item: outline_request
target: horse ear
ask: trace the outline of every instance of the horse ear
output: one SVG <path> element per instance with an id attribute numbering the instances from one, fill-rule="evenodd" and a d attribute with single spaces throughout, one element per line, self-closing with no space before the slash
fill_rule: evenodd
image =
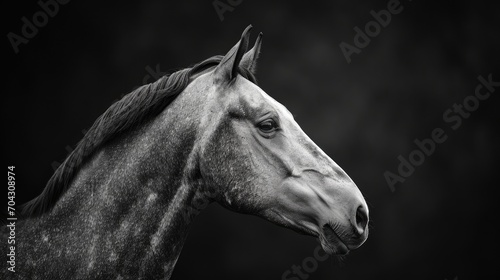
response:
<path id="1" fill-rule="evenodd" d="M 240 62 L 244 55 L 247 50 L 249 41 L 250 31 L 252 27 L 250 24 L 243 32 L 240 39 L 237 44 L 230 49 L 228 53 L 224 56 L 219 64 L 214 71 L 217 80 L 224 82 L 229 82 L 235 78 L 238 73 L 238 69 Z"/>
<path id="2" fill-rule="evenodd" d="M 251 50 L 250 50 L 246 53 L 244 55 L 240 63 L 241 67 L 248 69 L 251 73 L 255 75 L 256 73 L 257 60 L 259 56 L 260 51 L 262 42 L 263 33 L 261 31 L 258 36 L 254 45 Z"/>

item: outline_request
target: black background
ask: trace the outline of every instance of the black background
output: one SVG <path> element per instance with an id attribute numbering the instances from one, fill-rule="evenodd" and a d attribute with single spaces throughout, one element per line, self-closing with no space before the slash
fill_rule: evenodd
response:
<path id="1" fill-rule="evenodd" d="M 146 82 L 152 82 L 147 69 L 158 69 L 166 73 L 186 67 L 216 54 L 224 54 L 236 43 L 243 29 L 250 23 L 254 25 L 254 37 L 260 30 L 265 34 L 257 77 L 262 88 L 290 110 L 306 133 L 351 176 L 365 196 L 371 211 L 371 233 L 366 243 L 342 261 L 332 258 L 320 263 L 308 279 L 467 279 L 481 279 L 497 270 L 497 203 L 499 138 L 499 88 L 454 131 L 443 119 L 444 112 L 474 93 L 480 75 L 500 81 L 499 61 L 500 39 L 498 15 L 500 11 L 494 1 L 400 1 L 403 8 L 379 34 L 348 63 L 339 48 L 341 41 L 353 44 L 354 26 L 362 28 L 373 19 L 369 11 L 386 9 L 388 1 L 255 1 L 245 0 L 224 14 L 222 22 L 211 1 L 73 1 L 60 7 L 59 11 L 28 43 L 19 46 L 19 53 L 15 54 L 7 38 L 8 32 L 21 33 L 23 15 L 30 19 L 41 7 L 34 1 L 10 1 L 3 6 L 6 88 L 2 91 L 3 125 L 2 155 L 4 166 L 15 165 L 17 178 L 17 204 L 24 202 L 39 194 L 53 171 L 52 164 L 63 160 L 69 147 L 74 147 L 85 129 L 121 95 Z M 217 205 L 212 205 L 196 218 L 171 279 L 281 279 L 283 273 L 312 255 L 317 243 L 314 239 L 274 225 L 258 218 L 230 212 Z M 386 171 L 397 172 L 399 154 L 405 157 L 416 148 L 414 139 L 430 138 L 432 129 L 444 128 L 448 138 L 392 193 L 384 177 Z"/>

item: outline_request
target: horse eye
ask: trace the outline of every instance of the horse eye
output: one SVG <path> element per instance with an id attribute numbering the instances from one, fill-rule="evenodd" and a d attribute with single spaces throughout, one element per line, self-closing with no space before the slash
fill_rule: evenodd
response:
<path id="1" fill-rule="evenodd" d="M 272 119 L 268 119 L 263 121 L 258 124 L 258 128 L 263 132 L 268 133 L 272 132 L 278 128 L 278 126 L 276 122 Z"/>

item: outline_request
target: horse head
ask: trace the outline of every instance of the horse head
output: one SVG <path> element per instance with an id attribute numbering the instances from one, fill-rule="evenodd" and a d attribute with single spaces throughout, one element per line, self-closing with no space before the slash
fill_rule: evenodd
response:
<path id="1" fill-rule="evenodd" d="M 204 91 L 209 95 L 208 102 L 203 106 L 204 116 L 200 126 L 204 128 L 200 136 L 199 153 L 199 166 L 204 185 L 212 187 L 214 200 L 227 208 L 238 212 L 260 216 L 274 223 L 302 233 L 318 237 L 324 250 L 330 254 L 344 254 L 360 246 L 367 239 L 369 218 L 367 205 L 360 191 L 348 175 L 306 135 L 286 108 L 253 83 L 238 73 L 245 70 L 254 75 L 263 35 L 259 35 L 253 48 L 247 51 L 250 27 L 244 31 L 240 40 L 223 58 L 219 65 L 194 79 L 190 87 Z"/>

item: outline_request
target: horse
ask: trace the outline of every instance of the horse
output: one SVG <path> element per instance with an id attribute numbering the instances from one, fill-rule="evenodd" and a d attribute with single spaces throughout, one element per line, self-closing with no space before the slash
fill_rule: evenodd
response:
<path id="1" fill-rule="evenodd" d="M 249 50 L 250 26 L 247 26 L 237 43 L 223 56 L 214 56 L 192 66 L 164 76 L 129 93 L 113 104 L 99 117 L 49 180 L 41 194 L 20 207 L 20 217 L 16 225 L 16 259 L 15 272 L 2 270 L 2 279 L 169 279 L 185 242 L 190 223 L 197 216 L 194 210 L 201 204 L 218 203 L 229 210 L 258 216 L 278 225 L 319 239 L 322 248 L 327 254 L 344 255 L 362 245 L 368 237 L 369 214 L 367 205 L 360 191 L 348 175 L 303 132 L 289 111 L 257 85 L 255 74 L 262 41 L 262 32 Z M 1 246 L 2 255 L 7 255 L 6 246 Z"/>

